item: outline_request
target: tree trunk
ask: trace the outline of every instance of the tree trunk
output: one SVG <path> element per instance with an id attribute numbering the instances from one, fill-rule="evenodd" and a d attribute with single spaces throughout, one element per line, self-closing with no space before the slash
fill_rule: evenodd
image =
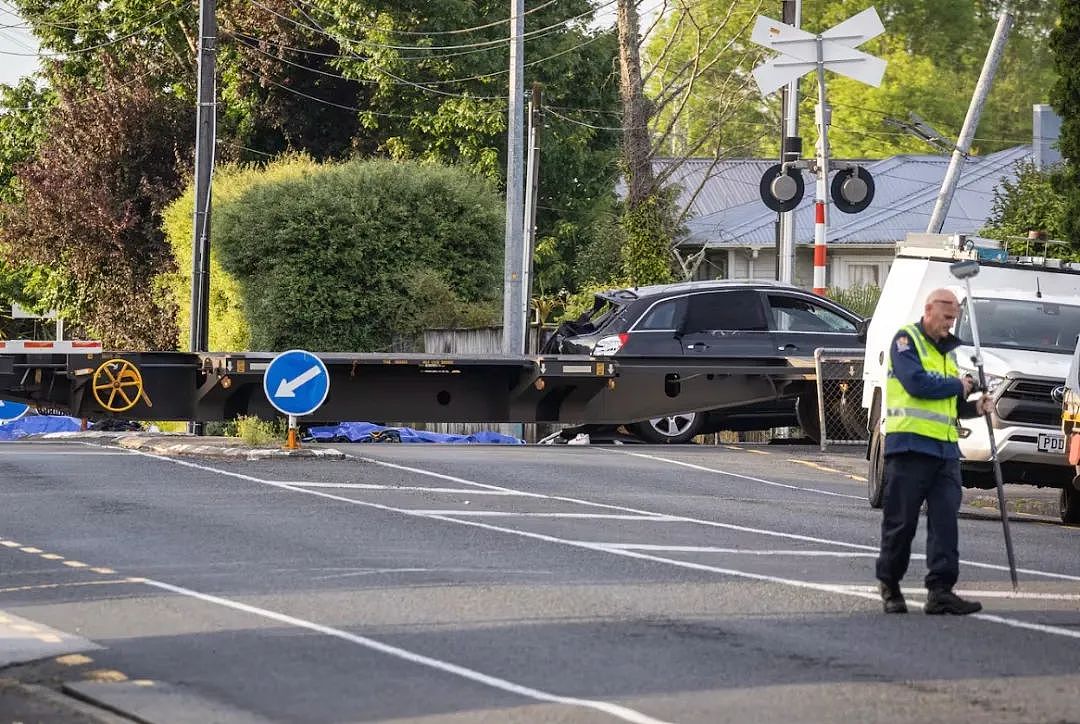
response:
<path id="1" fill-rule="evenodd" d="M 655 180 L 651 163 L 651 147 L 648 127 L 649 111 L 644 95 L 640 59 L 640 36 L 639 17 L 634 0 L 618 0 L 617 19 L 619 43 L 620 71 L 620 88 L 623 111 L 623 155 L 627 187 L 627 203 L 630 208 L 636 208 L 654 192 Z"/>

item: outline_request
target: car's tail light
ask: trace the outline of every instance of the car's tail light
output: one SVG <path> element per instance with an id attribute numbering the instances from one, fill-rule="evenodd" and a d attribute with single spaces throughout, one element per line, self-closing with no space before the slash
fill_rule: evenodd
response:
<path id="1" fill-rule="evenodd" d="M 624 332 L 619 334 L 601 338 L 595 345 L 592 351 L 592 356 L 609 356 L 619 352 L 629 339 L 629 333 Z"/>

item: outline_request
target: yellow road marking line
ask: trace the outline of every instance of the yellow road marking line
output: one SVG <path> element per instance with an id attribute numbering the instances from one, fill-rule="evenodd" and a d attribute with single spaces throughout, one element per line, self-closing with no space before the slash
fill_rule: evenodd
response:
<path id="1" fill-rule="evenodd" d="M 98 669 L 86 673 L 86 678 L 96 681 L 103 682 L 120 682 L 127 681 L 128 677 L 120 671 L 105 669 Z"/>
<path id="2" fill-rule="evenodd" d="M 48 560 L 63 560 L 64 556 L 58 554 L 50 553 L 45 553 L 41 555 L 41 557 Z"/>
<path id="3" fill-rule="evenodd" d="M 722 446 L 724 447 L 731 450 L 743 451 L 743 448 L 736 446 L 730 445 L 726 445 L 726 444 Z"/>
<path id="4" fill-rule="evenodd" d="M 62 641 L 61 637 L 54 634 L 39 634 L 35 636 L 39 640 L 48 643 L 59 643 Z"/>
<path id="5" fill-rule="evenodd" d="M 106 567 L 93 567 L 89 570 L 101 574 L 114 574 L 116 570 Z"/>
<path id="6" fill-rule="evenodd" d="M 771 455 L 771 453 L 765 451 L 757 450 L 752 448 L 748 448 L 747 451 L 751 453 L 762 455 Z"/>
<path id="7" fill-rule="evenodd" d="M 788 459 L 788 462 L 791 462 L 827 472 L 843 474 L 843 471 L 821 465 L 813 462 L 795 459 Z"/>
<path id="8" fill-rule="evenodd" d="M 147 679 L 137 679 L 130 682 L 136 686 L 145 687 L 151 687 L 155 685 L 155 681 Z"/>
<path id="9" fill-rule="evenodd" d="M 84 568 L 89 567 L 88 564 L 79 561 L 70 560 L 64 561 L 63 565 L 75 568 Z"/>
<path id="10" fill-rule="evenodd" d="M 21 551 L 28 553 L 38 554 L 43 552 L 41 549 L 29 546 L 25 546 L 20 548 Z"/>
<path id="11" fill-rule="evenodd" d="M 13 541 L 7 540 L 3 540 L 5 541 L 0 541 L 0 545 L 11 548 L 17 548 L 22 545 L 18 543 Z"/>
<path id="12" fill-rule="evenodd" d="M 851 474 L 850 473 L 847 477 L 851 479 L 856 480 L 862 482 L 867 482 L 868 480 L 867 478 L 862 476 Z"/>
<path id="13" fill-rule="evenodd" d="M 30 633 L 38 631 L 38 627 L 34 625 L 30 624 L 23 624 L 18 623 L 10 625 L 15 630 Z"/>
<path id="14" fill-rule="evenodd" d="M 59 664 L 67 666 L 76 666 L 88 664 L 93 662 L 93 659 L 82 654 L 70 654 L 58 657 L 54 660 Z"/>

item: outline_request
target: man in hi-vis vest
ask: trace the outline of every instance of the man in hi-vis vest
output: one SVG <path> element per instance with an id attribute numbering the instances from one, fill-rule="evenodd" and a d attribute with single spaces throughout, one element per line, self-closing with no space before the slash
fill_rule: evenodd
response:
<path id="1" fill-rule="evenodd" d="M 885 613 L 907 613 L 907 607 L 899 585 L 909 565 L 910 551 L 922 505 L 927 504 L 927 561 L 929 572 L 924 580 L 929 594 L 924 609 L 927 614 L 969 614 L 981 610 L 981 603 L 962 599 L 952 591 L 959 574 L 958 515 L 962 495 L 957 426 L 957 419 L 982 415 L 992 403 L 987 395 L 972 403 L 966 399 L 974 384 L 969 376 L 960 377 L 954 351 L 962 342 L 949 332 L 959 313 L 958 299 L 947 289 L 933 291 L 926 300 L 922 321 L 901 328 L 892 340 L 885 403 L 885 480 L 881 548 L 875 568 Z"/>

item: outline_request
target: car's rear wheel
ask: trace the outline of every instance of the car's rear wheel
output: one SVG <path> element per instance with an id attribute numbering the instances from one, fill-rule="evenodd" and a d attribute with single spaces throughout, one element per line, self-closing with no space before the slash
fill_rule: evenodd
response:
<path id="1" fill-rule="evenodd" d="M 883 508 L 883 502 L 885 482 L 885 462 L 884 437 L 876 427 L 871 435 L 869 458 L 868 481 L 868 500 L 871 508 L 878 509 Z"/>
<path id="2" fill-rule="evenodd" d="M 646 442 L 662 444 L 679 444 L 688 442 L 694 437 L 699 434 L 704 425 L 704 414 L 698 413 L 684 413 L 647 420 L 627 426 L 633 434 Z"/>

